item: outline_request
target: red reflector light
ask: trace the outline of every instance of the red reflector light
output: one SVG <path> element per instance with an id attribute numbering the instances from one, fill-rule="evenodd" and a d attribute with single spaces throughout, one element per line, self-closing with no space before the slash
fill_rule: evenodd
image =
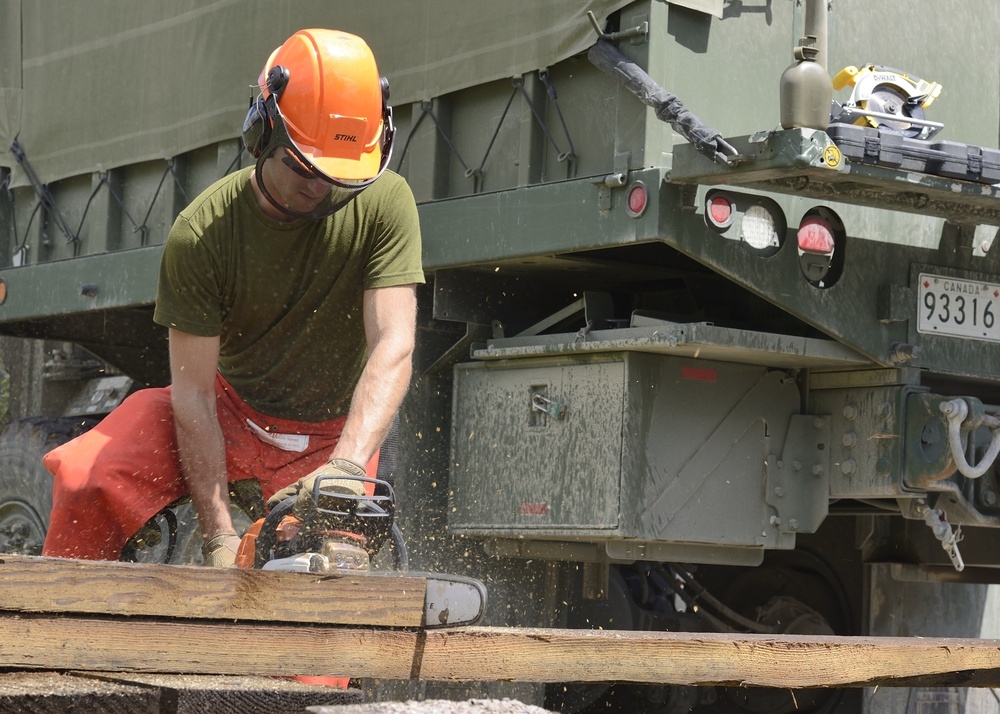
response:
<path id="1" fill-rule="evenodd" d="M 626 210 L 629 216 L 636 218 L 640 217 L 646 209 L 648 204 L 648 195 L 644 184 L 640 183 L 636 183 L 627 191 Z"/>
<path id="2" fill-rule="evenodd" d="M 803 251 L 814 253 L 831 254 L 834 250 L 834 239 L 831 227 L 825 220 L 816 216 L 809 216 L 801 223 L 797 234 L 798 246 Z"/>
<path id="3" fill-rule="evenodd" d="M 681 373 L 682 379 L 686 380 L 697 381 L 715 382 L 717 378 L 717 370 L 708 368 L 682 367 Z"/>
<path id="4" fill-rule="evenodd" d="M 729 199 L 721 195 L 716 195 L 709 199 L 707 207 L 707 215 L 711 223 L 717 227 L 722 228 L 726 227 L 732 223 L 733 217 L 733 206 Z"/>
<path id="5" fill-rule="evenodd" d="M 522 502 L 520 505 L 520 511 L 521 515 L 533 515 L 544 516 L 548 514 L 548 502 Z"/>

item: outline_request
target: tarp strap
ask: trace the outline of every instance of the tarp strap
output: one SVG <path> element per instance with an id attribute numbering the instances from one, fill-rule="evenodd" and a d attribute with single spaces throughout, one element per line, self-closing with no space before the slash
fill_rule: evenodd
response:
<path id="1" fill-rule="evenodd" d="M 397 171 L 402 164 L 412 139 L 419 128 L 425 117 L 429 117 L 441 137 L 462 167 L 466 177 L 473 179 L 473 193 L 479 193 L 484 190 L 485 166 L 492 149 L 509 112 L 515 97 L 520 93 L 529 108 L 536 123 L 556 152 L 558 162 L 567 164 L 567 178 L 572 178 L 575 174 L 575 149 L 559 104 L 556 89 L 546 68 L 538 71 L 538 75 L 546 90 L 546 94 L 554 107 L 569 146 L 567 150 L 562 149 L 548 128 L 540 110 L 524 88 L 523 77 L 515 77 L 511 79 L 513 87 L 502 113 L 494 129 L 483 156 L 477 167 L 471 168 L 462 156 L 435 113 L 432 101 L 420 102 L 420 115 L 413 124 L 398 158 Z"/>

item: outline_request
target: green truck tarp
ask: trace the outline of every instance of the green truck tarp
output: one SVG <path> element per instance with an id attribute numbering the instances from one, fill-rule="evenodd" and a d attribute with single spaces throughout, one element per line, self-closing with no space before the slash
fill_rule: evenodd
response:
<path id="1" fill-rule="evenodd" d="M 305 27 L 332 27 L 370 38 L 381 72 L 389 78 L 393 105 L 429 99 L 488 81 L 504 79 L 547 66 L 587 49 L 597 39 L 586 14 L 590 9 L 602 24 L 610 13 L 628 3 L 624 0 L 507 0 L 489 3 L 466 0 L 368 0 L 364 2 L 331 2 L 327 0 L 173 0 L 169 2 L 137 2 L 122 0 L 0 0 L 0 165 L 12 168 L 11 187 L 28 183 L 8 149 L 16 138 L 43 183 L 147 160 L 161 159 L 237 136 L 255 80 L 268 54 L 295 30 Z M 176 91 L 178 76 L 185 78 L 182 91 Z"/>

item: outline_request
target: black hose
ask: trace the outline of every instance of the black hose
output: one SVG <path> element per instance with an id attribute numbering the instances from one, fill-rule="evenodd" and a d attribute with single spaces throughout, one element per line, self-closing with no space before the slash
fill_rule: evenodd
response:
<path id="1" fill-rule="evenodd" d="M 777 628 L 747 618 L 727 606 L 708 592 L 701 584 L 696 581 L 691 573 L 682 567 L 674 564 L 673 569 L 684 583 L 694 592 L 696 599 L 706 603 L 715 609 L 718 613 L 737 625 L 742 627 L 749 631 L 764 634 L 773 634 L 777 632 Z"/>
<path id="2" fill-rule="evenodd" d="M 662 88 L 641 68 L 610 42 L 601 38 L 589 49 L 588 58 L 593 64 L 624 86 L 642 102 L 654 109 L 657 118 L 669 124 L 701 153 L 716 162 L 729 165 L 731 158 L 737 155 L 737 150 L 722 138 L 719 132 L 707 126 L 695 115 L 685 107 L 678 97 Z"/>

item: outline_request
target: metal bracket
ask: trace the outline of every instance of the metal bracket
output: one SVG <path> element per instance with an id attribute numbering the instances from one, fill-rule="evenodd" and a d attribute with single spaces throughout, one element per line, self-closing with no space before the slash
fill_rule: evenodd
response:
<path id="1" fill-rule="evenodd" d="M 765 501 L 776 511 L 769 524 L 782 533 L 815 533 L 828 514 L 829 497 L 831 424 L 829 416 L 813 415 L 793 415 L 780 459 L 770 455 L 766 460 L 766 488 Z"/>
<path id="2" fill-rule="evenodd" d="M 518 337 L 539 335 L 546 330 L 562 322 L 582 313 L 584 323 L 595 324 L 613 317 L 613 302 L 611 296 L 606 293 L 586 291 L 581 298 L 546 318 L 518 333 Z M 503 335 L 497 335 L 494 329 L 494 337 L 503 337 Z"/>
<path id="3" fill-rule="evenodd" d="M 587 15 L 593 28 L 600 39 L 615 42 L 621 40 L 647 37 L 649 32 L 649 25 L 648 21 L 644 21 L 635 27 L 611 33 L 604 32 L 597 20 L 593 12 L 588 10 Z"/>
<path id="4" fill-rule="evenodd" d="M 598 208 L 603 211 L 610 210 L 612 206 L 612 189 L 624 186 L 628 178 L 630 153 L 626 152 L 622 152 L 615 155 L 613 172 L 595 183 L 598 187 Z"/>

